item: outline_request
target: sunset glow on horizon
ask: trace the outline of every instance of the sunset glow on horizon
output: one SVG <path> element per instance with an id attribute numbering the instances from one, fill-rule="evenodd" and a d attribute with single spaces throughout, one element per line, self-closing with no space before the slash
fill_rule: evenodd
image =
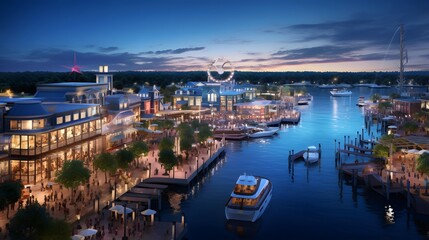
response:
<path id="1" fill-rule="evenodd" d="M 205 71 L 212 60 L 223 56 L 230 60 L 239 71 L 398 71 L 399 59 L 399 25 L 405 24 L 405 45 L 408 51 L 409 61 L 405 71 L 429 71 L 429 49 L 426 45 L 429 39 L 429 2 L 422 0 L 377 2 L 366 0 L 357 2 L 341 1 L 249 1 L 244 4 L 239 1 L 228 1 L 204 2 L 191 0 L 179 1 L 80 1 L 58 1 L 50 0 L 39 3 L 28 1 L 24 3 L 6 0 L 0 22 L 2 37 L 0 41 L 0 71 L 69 71 L 65 66 L 73 65 L 75 52 L 80 71 L 96 71 L 98 65 L 109 65 L 112 71 Z"/>

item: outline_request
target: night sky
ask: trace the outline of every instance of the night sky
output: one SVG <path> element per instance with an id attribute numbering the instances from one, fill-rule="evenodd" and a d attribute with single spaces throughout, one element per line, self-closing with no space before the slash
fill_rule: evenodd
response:
<path id="1" fill-rule="evenodd" d="M 70 71 L 66 66 L 72 66 L 74 51 L 82 71 L 96 70 L 98 65 L 108 65 L 112 71 L 135 70 L 175 71 L 206 70 L 209 63 L 220 56 L 230 60 L 237 70 L 246 71 L 397 71 L 399 63 L 399 24 L 404 23 L 406 45 L 409 60 L 405 70 L 429 70 L 429 0 L 362 0 L 356 1 L 340 0 L 336 1 L 314 0 L 253 1 L 193 0 L 123 0 L 119 1 L 99 0 L 74 1 L 62 0 L 19 1 L 15 0 L 2 0 L 0 4 L 0 71 Z"/>

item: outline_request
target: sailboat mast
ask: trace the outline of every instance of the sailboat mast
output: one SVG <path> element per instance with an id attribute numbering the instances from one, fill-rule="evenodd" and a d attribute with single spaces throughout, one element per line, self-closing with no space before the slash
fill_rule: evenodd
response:
<path id="1" fill-rule="evenodd" d="M 403 91 L 405 79 L 404 78 L 404 57 L 405 59 L 404 52 L 404 27 L 402 23 L 400 26 L 400 72 L 398 84 L 400 94 L 402 95 L 404 93 Z"/>

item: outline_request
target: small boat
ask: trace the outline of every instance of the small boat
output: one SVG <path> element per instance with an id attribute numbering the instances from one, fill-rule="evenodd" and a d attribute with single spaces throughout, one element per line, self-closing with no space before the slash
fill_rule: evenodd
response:
<path id="1" fill-rule="evenodd" d="M 335 89 L 331 91 L 330 90 L 331 95 L 335 97 L 350 96 L 351 96 L 352 92 L 350 90 L 342 89 Z"/>
<path id="2" fill-rule="evenodd" d="M 305 162 L 310 163 L 314 163 L 318 161 L 320 156 L 319 155 L 319 150 L 314 146 L 309 146 L 306 152 L 304 152 L 303 157 L 305 161 Z"/>
<path id="3" fill-rule="evenodd" d="M 333 84 L 324 84 L 317 86 L 320 88 L 326 88 L 324 89 L 329 88 L 336 88 L 337 86 Z"/>
<path id="4" fill-rule="evenodd" d="M 308 105 L 309 103 L 308 97 L 304 96 L 306 97 L 299 97 L 297 101 L 297 104 L 300 105 Z"/>
<path id="5" fill-rule="evenodd" d="M 225 215 L 228 220 L 234 220 L 254 222 L 260 218 L 266 209 L 271 199 L 272 195 L 272 190 L 273 188 L 271 182 L 267 178 L 256 176 L 249 175 L 243 174 L 245 175 L 240 175 L 237 181 L 228 201 L 225 206 Z"/>
<path id="6" fill-rule="evenodd" d="M 366 105 L 365 100 L 363 96 L 360 96 L 358 100 L 358 103 L 356 105 L 360 107 L 362 107 Z"/>
<path id="7" fill-rule="evenodd" d="M 277 133 L 280 129 L 277 127 L 256 127 L 249 130 L 248 136 L 251 138 L 268 137 L 272 136 Z"/>

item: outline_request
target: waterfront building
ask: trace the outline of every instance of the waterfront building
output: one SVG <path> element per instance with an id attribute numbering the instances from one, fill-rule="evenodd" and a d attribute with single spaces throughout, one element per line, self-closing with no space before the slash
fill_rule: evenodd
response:
<path id="1" fill-rule="evenodd" d="M 256 101 L 240 103 L 235 104 L 237 110 L 237 114 L 241 119 L 245 119 L 259 121 L 266 120 L 272 117 L 274 111 L 276 114 L 276 104 L 273 104 L 273 101 L 269 100 L 254 100 Z"/>
<path id="2" fill-rule="evenodd" d="M 411 98 L 402 98 L 393 99 L 393 111 L 401 113 L 405 115 L 412 115 L 416 113 L 417 112 L 421 111 L 421 102 L 422 101 Z"/>
<path id="3" fill-rule="evenodd" d="M 134 122 L 140 122 L 141 106 L 141 98 L 134 94 L 116 94 L 112 95 L 106 96 L 105 101 L 103 108 L 105 112 L 103 119 L 103 134 L 106 138 L 106 148 L 108 149 L 129 141 L 135 136 L 137 130 L 132 127 Z"/>
<path id="4" fill-rule="evenodd" d="M 163 99 L 163 97 L 160 92 L 160 89 L 156 86 L 151 87 L 141 86 L 139 91 L 136 95 L 141 98 L 141 114 L 142 118 L 153 118 L 154 115 L 160 111 Z"/>
<path id="5" fill-rule="evenodd" d="M 11 99 L 3 100 L 3 105 L 9 109 L 3 115 L 4 126 L 3 133 L 9 142 L 9 169 L 12 179 L 21 179 L 24 184 L 35 183 L 44 178 L 49 178 L 53 176 L 53 172 L 61 165 L 59 163 L 55 164 L 49 163 L 44 156 L 54 150 L 62 148 L 99 135 L 101 134 L 101 117 L 99 104 L 83 104 L 43 102 L 32 99 L 28 99 Z"/>
<path id="6" fill-rule="evenodd" d="M 221 83 L 209 81 L 207 82 L 188 82 L 181 88 L 175 91 L 173 98 L 173 107 L 176 109 L 180 109 L 183 105 L 187 105 L 192 109 L 197 109 L 201 107 L 210 108 L 211 110 L 224 111 L 231 111 L 235 110 L 235 104 L 253 100 L 256 96 L 256 88 L 253 84 L 236 85 L 234 81 Z"/>
<path id="7" fill-rule="evenodd" d="M 100 83 L 78 82 L 64 82 L 60 83 L 39 84 L 37 87 L 37 91 L 34 97 L 39 99 L 44 102 L 58 102 L 81 103 L 86 103 L 103 104 L 104 97 L 108 94 L 108 87 L 107 83 Z"/>

